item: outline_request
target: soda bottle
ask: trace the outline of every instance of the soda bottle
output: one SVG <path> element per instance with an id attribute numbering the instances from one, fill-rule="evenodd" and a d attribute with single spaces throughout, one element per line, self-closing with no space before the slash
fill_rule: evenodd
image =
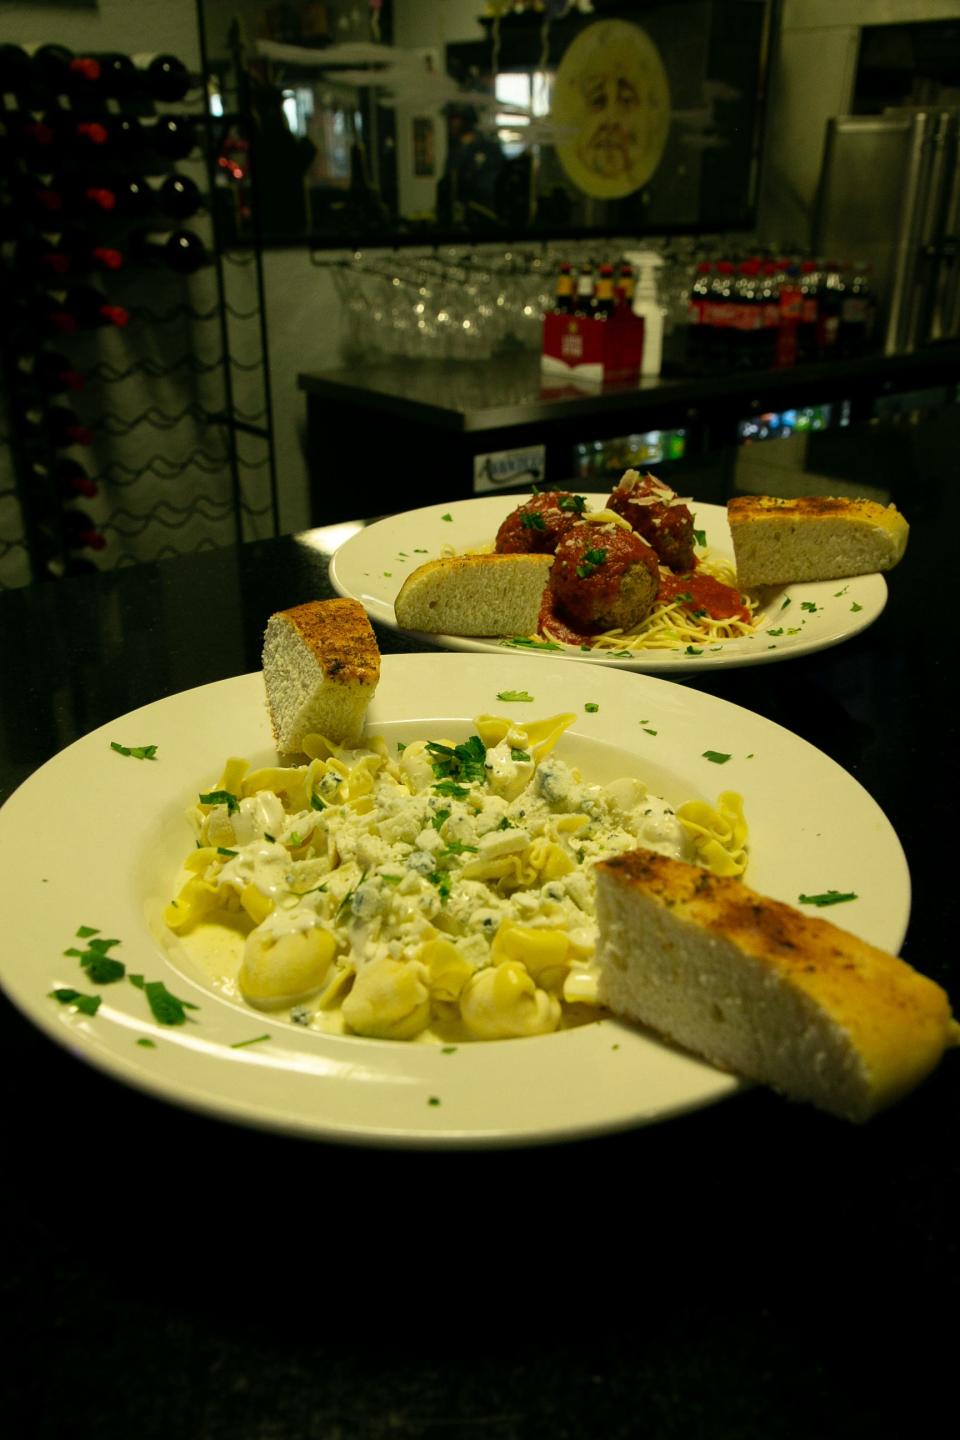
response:
<path id="1" fill-rule="evenodd" d="M 704 313 L 712 282 L 713 266 L 711 262 L 703 261 L 697 263 L 689 295 L 686 333 L 685 366 L 689 373 L 698 374 L 703 373 L 706 367 L 705 340 L 706 331 Z"/>
<path id="2" fill-rule="evenodd" d="M 778 324 L 776 334 L 774 363 L 777 368 L 786 368 L 797 364 L 799 347 L 798 330 L 802 317 L 803 297 L 801 283 L 800 267 L 788 259 L 780 262 L 778 267 L 779 301 Z"/>
<path id="3" fill-rule="evenodd" d="M 827 261 L 820 271 L 821 278 L 818 294 L 818 336 L 817 351 L 819 359 L 835 358 L 837 352 L 840 312 L 842 305 L 844 288 L 838 263 L 834 261 Z"/>
<path id="4" fill-rule="evenodd" d="M 800 271 L 801 311 L 797 329 L 797 359 L 799 363 L 807 363 L 816 360 L 818 351 L 818 327 L 820 276 L 816 261 L 808 260 L 801 262 Z"/>

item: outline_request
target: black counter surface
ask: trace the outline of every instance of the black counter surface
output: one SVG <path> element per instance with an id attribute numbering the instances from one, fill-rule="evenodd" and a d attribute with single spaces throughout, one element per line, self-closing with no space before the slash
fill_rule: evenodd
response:
<path id="1" fill-rule="evenodd" d="M 354 1437 L 732 1437 L 926 1435 L 953 1387 L 960 1246 L 959 1056 L 954 1052 L 918 1092 L 865 1126 L 856 1128 L 756 1089 L 702 1112 L 614 1137 L 501 1153 L 416 1153 L 340 1148 L 247 1129 L 181 1110 L 122 1087 L 51 1043 L 0 998 L 0 1052 L 4 1073 L 1 1285 L 7 1331 L 2 1350 L 4 1430 L 13 1438 L 95 1436 L 102 1440 L 350 1440 Z M 256 668 L 269 612 L 327 593 L 328 534 L 317 532 L 0 594 L 0 798 L 80 734 L 166 694 Z M 951 491 L 934 484 L 916 496 L 910 545 L 881 618 L 856 640 L 805 659 L 694 678 L 690 683 L 768 716 L 820 747 L 866 786 L 899 831 L 911 867 L 915 899 L 903 956 L 947 987 L 957 1010 L 956 724 Z M 410 646 L 383 630 L 384 653 Z"/>

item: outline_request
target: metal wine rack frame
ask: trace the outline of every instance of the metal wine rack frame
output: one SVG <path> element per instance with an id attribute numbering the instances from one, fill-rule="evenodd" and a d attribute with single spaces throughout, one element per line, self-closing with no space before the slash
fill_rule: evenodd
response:
<path id="1" fill-rule="evenodd" d="M 209 218 L 209 267 L 195 276 L 169 284 L 150 267 L 122 279 L 121 296 L 130 314 L 126 346 L 108 345 L 100 332 L 37 341 L 37 348 L 62 349 L 88 382 L 81 398 L 25 391 L 8 328 L 3 324 L 0 346 L 7 417 L 0 427 L 0 590 L 81 570 L 106 569 L 280 533 L 273 417 L 255 167 L 247 185 L 229 178 L 223 162 L 230 137 L 242 156 L 250 145 L 250 110 L 210 114 L 207 57 L 201 55 L 201 69 L 184 101 L 104 102 L 103 116 L 172 114 L 190 120 L 199 130 L 200 159 L 151 166 L 152 176 L 193 170 L 205 195 Z M 3 93 L 0 108 L 8 159 L 0 171 L 0 188 L 10 192 L 4 238 L 8 249 L 54 228 L 30 223 L 14 202 L 13 181 L 29 177 L 15 146 L 20 120 L 44 112 L 44 104 Z M 75 407 L 94 433 L 93 461 L 27 431 L 26 411 L 65 404 Z M 96 500 L 62 495 L 52 479 L 54 463 L 60 455 L 80 460 L 100 489 Z M 90 511 L 104 550 L 79 553 L 70 547 L 66 525 L 73 504 Z M 234 252 L 223 234 L 224 204 L 240 204 L 241 190 L 251 239 Z M 55 287 L 32 282 L 5 257 L 0 276 L 8 302 Z M 102 285 L 106 299 L 113 302 L 120 274 Z M 156 431 L 156 445 L 143 442 L 148 432 Z M 121 165 L 113 175 L 130 174 L 130 165 Z M 95 112 L 83 110 L 82 119 L 97 119 Z M 37 465 L 48 477 L 38 484 Z"/>

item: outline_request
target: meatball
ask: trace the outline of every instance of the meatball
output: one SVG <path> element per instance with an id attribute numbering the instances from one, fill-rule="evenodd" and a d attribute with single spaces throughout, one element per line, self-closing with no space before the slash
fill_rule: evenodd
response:
<path id="1" fill-rule="evenodd" d="M 550 582 L 557 604 L 578 626 L 587 631 L 600 631 L 617 628 L 628 629 L 640 622 L 651 609 L 659 591 L 660 575 L 656 553 L 638 534 L 613 523 L 579 522 L 568 530 L 558 545 Z"/>
<path id="2" fill-rule="evenodd" d="M 642 537 L 652 545 L 660 560 L 676 572 L 690 571 L 695 565 L 694 549 L 693 517 L 688 507 L 678 500 L 674 492 L 651 474 L 641 478 L 635 470 L 627 470 L 609 497 L 608 508 L 625 518 Z"/>
<path id="3" fill-rule="evenodd" d="M 548 491 L 535 494 L 504 519 L 497 533 L 495 548 L 498 553 L 532 552 L 537 553 L 554 553 L 559 540 L 576 521 L 586 506 L 583 497 L 560 491 Z"/>

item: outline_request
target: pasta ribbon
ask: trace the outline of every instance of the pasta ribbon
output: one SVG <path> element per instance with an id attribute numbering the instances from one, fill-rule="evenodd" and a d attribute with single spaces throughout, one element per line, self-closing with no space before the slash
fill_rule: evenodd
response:
<path id="1" fill-rule="evenodd" d="M 493 715 L 480 715 L 475 720 L 476 730 L 487 749 L 492 748 L 508 738 L 519 748 L 531 753 L 535 763 L 539 763 L 555 746 L 564 732 L 574 721 L 576 717 L 573 713 L 564 713 L 522 726 L 511 719 Z"/>
<path id="2" fill-rule="evenodd" d="M 241 905 L 255 925 L 259 925 L 275 909 L 273 900 L 267 896 L 254 884 L 248 883 L 242 890 L 240 895 Z"/>
<path id="3" fill-rule="evenodd" d="M 200 876 L 196 875 L 190 878 L 181 889 L 175 900 L 165 907 L 164 920 L 170 929 L 177 933 L 183 933 L 221 904 L 221 893 L 217 886 Z"/>
<path id="4" fill-rule="evenodd" d="M 715 807 L 703 801 L 690 801 L 680 806 L 675 814 L 695 846 L 698 861 L 713 873 L 722 876 L 740 875 L 746 870 L 748 829 L 743 813 L 743 799 L 738 793 L 729 791 L 720 793 Z"/>

